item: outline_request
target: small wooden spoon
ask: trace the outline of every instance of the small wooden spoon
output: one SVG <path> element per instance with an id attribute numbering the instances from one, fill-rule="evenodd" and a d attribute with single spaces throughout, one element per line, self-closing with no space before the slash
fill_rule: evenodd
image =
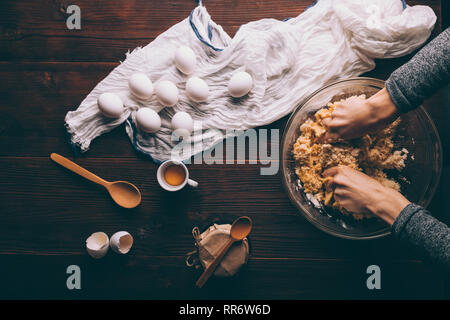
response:
<path id="1" fill-rule="evenodd" d="M 230 235 L 231 236 L 227 243 L 220 249 L 219 253 L 216 257 L 206 269 L 196 283 L 196 286 L 200 288 L 202 287 L 213 273 L 217 267 L 224 257 L 227 252 L 234 242 L 242 240 L 247 237 L 250 232 L 252 228 L 252 220 L 248 217 L 244 216 L 235 220 L 231 226 Z"/>
<path id="2" fill-rule="evenodd" d="M 129 182 L 123 181 L 108 182 L 76 164 L 68 159 L 56 153 L 52 153 L 50 157 L 52 160 L 66 168 L 95 183 L 99 184 L 106 188 L 114 201 L 120 206 L 127 208 L 133 208 L 140 204 L 141 200 L 141 194 L 138 188 Z"/>

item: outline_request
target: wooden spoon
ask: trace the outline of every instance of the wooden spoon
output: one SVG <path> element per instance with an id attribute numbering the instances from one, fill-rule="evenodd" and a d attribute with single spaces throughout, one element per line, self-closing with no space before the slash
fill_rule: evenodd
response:
<path id="1" fill-rule="evenodd" d="M 127 208 L 133 208 L 140 204 L 141 200 L 141 194 L 138 188 L 129 182 L 123 181 L 108 182 L 76 164 L 68 159 L 56 153 L 52 153 L 50 157 L 52 160 L 66 168 L 95 183 L 99 184 L 106 188 L 114 201 L 120 206 Z"/>
<path id="2" fill-rule="evenodd" d="M 235 220 L 231 226 L 230 235 L 231 236 L 227 243 L 220 249 L 219 253 L 213 261 L 209 265 L 203 273 L 196 283 L 196 286 L 200 288 L 202 287 L 213 273 L 217 267 L 224 257 L 227 252 L 234 242 L 242 240 L 247 237 L 250 232 L 252 228 L 252 220 L 248 217 L 244 216 Z"/>

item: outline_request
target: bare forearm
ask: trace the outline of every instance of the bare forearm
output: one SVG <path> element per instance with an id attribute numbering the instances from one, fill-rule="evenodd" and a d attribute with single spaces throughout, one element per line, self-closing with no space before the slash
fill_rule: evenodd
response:
<path id="1" fill-rule="evenodd" d="M 376 124 L 376 128 L 385 126 L 389 124 L 393 121 L 399 116 L 399 112 L 392 99 L 391 98 L 389 93 L 386 88 L 384 88 L 366 100 L 367 105 L 369 110 L 371 110 L 371 121 Z"/>
<path id="2" fill-rule="evenodd" d="M 382 219 L 390 225 L 392 225 L 404 208 L 410 204 L 410 201 L 406 199 L 403 195 L 396 191 L 388 187 L 380 186 L 379 190 L 374 189 L 374 198 L 369 205 L 368 210 Z"/>

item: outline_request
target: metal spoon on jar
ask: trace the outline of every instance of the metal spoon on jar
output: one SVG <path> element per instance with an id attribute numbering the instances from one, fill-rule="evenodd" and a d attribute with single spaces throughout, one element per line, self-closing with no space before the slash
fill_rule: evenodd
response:
<path id="1" fill-rule="evenodd" d="M 93 182 L 101 185 L 107 189 L 110 195 L 115 202 L 120 206 L 126 208 L 133 208 L 140 204 L 141 200 L 141 194 L 138 188 L 134 185 L 128 182 L 124 181 L 118 181 L 110 182 L 103 179 L 85 169 L 66 158 L 56 153 L 52 153 L 50 157 L 54 161 L 64 167 Z"/>

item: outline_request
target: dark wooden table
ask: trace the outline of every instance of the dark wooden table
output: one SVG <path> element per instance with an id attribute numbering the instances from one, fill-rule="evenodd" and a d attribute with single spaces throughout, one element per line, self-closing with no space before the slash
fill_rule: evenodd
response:
<path id="1" fill-rule="evenodd" d="M 155 179 L 156 165 L 134 151 L 122 126 L 93 141 L 90 151 L 75 158 L 78 163 L 108 180 L 127 179 L 135 183 L 143 192 L 143 203 L 130 212 L 116 206 L 103 190 L 51 162 L 49 156 L 52 151 L 74 158 L 63 124 L 65 113 L 74 109 L 99 81 L 124 59 L 127 51 L 150 42 L 159 34 L 188 15 L 195 5 L 195 1 L 86 1 L 11 1 L 0 3 L 0 103 L 2 114 L 0 118 L 0 298 L 194 298 L 250 298 L 261 299 L 351 298 L 449 298 L 449 292 L 443 274 L 389 237 L 379 240 L 361 242 L 338 239 L 319 231 L 303 218 L 290 202 L 283 188 L 280 175 L 260 176 L 260 164 L 208 165 L 190 165 L 191 174 L 200 184 L 197 190 L 188 189 L 172 195 L 160 190 Z M 200 291 L 193 286 L 200 272 L 185 267 L 185 254 L 193 249 L 192 228 L 196 226 L 203 228 L 213 222 L 229 222 L 243 214 L 254 219 L 254 229 L 251 235 L 251 257 L 247 266 L 234 278 L 226 281 L 213 279 Z M 282 19 L 300 14 L 312 1 L 287 0 L 269 1 L 211 1 L 204 1 L 213 19 L 232 36 L 243 23 L 267 17 Z M 85 251 L 84 241 L 92 232 L 103 231 L 111 235 L 118 230 L 127 230 L 135 237 L 135 245 L 127 256 L 119 256 L 111 252 L 102 260 L 93 260 Z M 443 96 L 441 92 L 427 101 L 426 105 L 443 136 Z M 366 267 L 372 264 L 380 265 L 382 272 L 382 290 L 369 291 L 366 287 Z M 79 5 L 82 12 L 82 30 L 66 29 L 66 8 L 70 3 Z M 385 79 L 396 68 L 410 57 L 379 62 L 377 68 L 367 75 Z M 66 289 L 66 268 L 70 265 L 80 265 L 82 290 Z M 441 0 L 427 1 L 406 1 L 411 5 L 427 3 L 439 16 L 433 37 L 442 29 Z M 432 211 L 443 220 L 447 219 L 441 186 L 431 206 Z M 268 127 L 284 129 L 287 117 Z"/>

